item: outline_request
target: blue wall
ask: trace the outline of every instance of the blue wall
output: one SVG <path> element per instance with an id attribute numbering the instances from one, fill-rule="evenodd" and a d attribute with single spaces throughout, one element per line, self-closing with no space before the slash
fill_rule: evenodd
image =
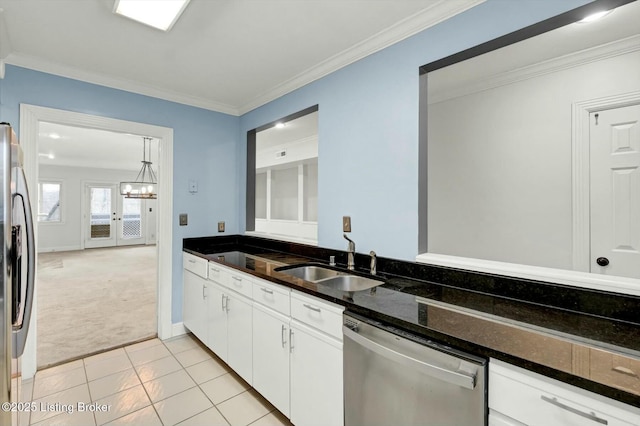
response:
<path id="1" fill-rule="evenodd" d="M 183 238 L 215 234 L 218 220 L 225 220 L 227 233 L 238 233 L 238 185 L 236 168 L 239 118 L 219 113 L 91 84 L 17 67 L 7 66 L 5 78 L 0 81 L 0 121 L 9 121 L 19 131 L 19 104 L 23 103 L 173 128 L 174 140 L 173 255 L 173 270 L 172 319 L 174 323 L 182 321 L 182 263 L 181 250 Z M 185 227 L 178 226 L 178 213 L 189 213 L 189 225 Z M 188 189 L 188 179 L 195 179 L 198 183 L 198 194 L 189 194 Z"/>
<path id="2" fill-rule="evenodd" d="M 491 0 L 342 69 L 242 116 L 240 126 L 241 140 L 239 158 L 246 158 L 246 131 L 312 105 L 319 104 L 319 136 L 318 241 L 320 246 L 346 250 L 346 243 L 342 237 L 341 217 L 346 214 L 352 217 L 352 235 L 358 252 L 365 253 L 373 249 L 381 256 L 411 260 L 418 254 L 418 112 L 419 66 L 425 64 L 579 6 L 588 2 L 584 0 Z M 241 185 L 245 185 L 245 170 L 241 162 L 238 179 Z M 244 219 L 244 198 L 240 198 L 240 212 Z"/>
<path id="3" fill-rule="evenodd" d="M 358 252 L 377 251 L 380 256 L 412 260 L 418 252 L 418 67 L 432 61 L 581 5 L 588 0 L 489 0 L 481 5 L 342 69 L 238 118 L 222 114 L 7 65 L 6 77 L 0 81 L 0 120 L 19 123 L 19 103 L 25 103 L 169 127 L 174 128 L 174 177 L 173 322 L 180 322 L 182 318 L 181 240 L 185 237 L 215 235 L 215 223 L 225 219 L 228 233 L 244 232 L 246 135 L 249 130 L 315 104 L 319 104 L 319 245 L 345 250 L 341 229 L 341 216 L 350 215 Z M 188 179 L 197 179 L 200 191 L 193 196 L 187 192 Z M 179 227 L 176 220 L 179 213 L 189 213 L 189 227 Z"/>

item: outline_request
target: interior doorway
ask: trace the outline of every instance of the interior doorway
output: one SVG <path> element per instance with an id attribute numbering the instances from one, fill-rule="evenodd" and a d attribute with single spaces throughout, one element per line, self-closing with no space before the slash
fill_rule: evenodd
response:
<path id="1" fill-rule="evenodd" d="M 29 188 L 37 187 L 39 154 L 38 133 L 39 123 L 44 121 L 95 129 L 100 129 L 139 135 L 149 135 L 159 140 L 159 149 L 158 168 L 165 171 L 158 175 L 158 187 L 160 195 L 157 201 L 157 232 L 163 237 L 158 239 L 156 252 L 158 257 L 156 278 L 157 288 L 157 334 L 162 340 L 182 332 L 179 328 L 174 329 L 171 319 L 172 279 L 173 274 L 172 249 L 173 230 L 172 226 L 173 182 L 173 130 L 170 128 L 92 115 L 25 104 L 20 105 L 20 138 L 25 160 L 25 172 Z M 23 377 L 29 378 L 34 376 L 37 365 L 37 333 L 33 332 L 29 334 L 23 358 Z M 38 324 L 37 315 L 32 318 L 31 328 L 36 331 Z M 34 292 L 38 292 L 37 282 Z M 35 302 L 37 306 L 37 295 Z"/>
<path id="2" fill-rule="evenodd" d="M 142 136 L 47 122 L 39 122 L 39 155 L 38 170 L 40 190 L 36 201 L 39 207 L 37 247 L 40 255 L 36 273 L 40 290 L 37 314 L 43 321 L 38 329 L 38 369 L 157 336 L 157 254 L 154 240 L 147 241 L 146 215 L 155 215 L 155 211 L 147 212 L 146 199 L 129 197 L 120 193 L 120 181 L 133 181 L 140 167 L 136 146 Z M 56 184 L 57 194 L 49 185 Z M 129 245 L 129 250 L 117 249 Z"/>

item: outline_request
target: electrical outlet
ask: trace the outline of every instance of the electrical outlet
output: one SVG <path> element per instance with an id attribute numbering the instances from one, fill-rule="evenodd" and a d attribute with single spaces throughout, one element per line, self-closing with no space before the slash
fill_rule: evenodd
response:
<path id="1" fill-rule="evenodd" d="M 179 217 L 179 225 L 182 226 L 186 226 L 188 223 L 188 215 L 186 214 L 180 214 Z"/>
<path id="2" fill-rule="evenodd" d="M 350 216 L 343 216 L 343 232 L 347 233 L 350 232 L 351 232 L 351 220 Z"/>
<path id="3" fill-rule="evenodd" d="M 220 221 L 219 223 L 218 221 L 218 232 L 224 232 L 225 230 L 225 223 L 224 221 Z"/>

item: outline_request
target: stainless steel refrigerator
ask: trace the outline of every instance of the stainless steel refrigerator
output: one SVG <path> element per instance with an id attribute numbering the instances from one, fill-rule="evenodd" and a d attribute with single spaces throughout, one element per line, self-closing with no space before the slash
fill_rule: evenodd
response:
<path id="1" fill-rule="evenodd" d="M 22 152 L 14 131 L 8 123 L 0 123 L 0 212 L 2 212 L 0 228 L 2 245 L 0 252 L 0 264 L 2 281 L 0 287 L 0 367 L 0 393 L 2 408 L 0 412 L 0 425 L 18 425 L 18 410 L 11 410 L 11 403 L 20 401 L 20 388 L 22 380 L 20 359 L 24 350 L 31 316 L 35 279 L 35 245 L 32 213 L 26 181 L 22 165 Z"/>

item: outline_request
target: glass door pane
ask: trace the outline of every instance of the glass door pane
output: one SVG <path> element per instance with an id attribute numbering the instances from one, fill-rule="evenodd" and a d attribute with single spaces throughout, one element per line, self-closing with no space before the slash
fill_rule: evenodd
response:
<path id="1" fill-rule="evenodd" d="M 112 210 L 112 188 L 104 187 L 90 187 L 90 239 L 96 239 L 111 238 L 111 232 L 112 214 L 114 214 Z"/>
<path id="2" fill-rule="evenodd" d="M 138 239 L 142 237 L 142 203 L 140 199 L 126 198 L 122 196 L 122 225 L 119 237 L 123 239 Z"/>

